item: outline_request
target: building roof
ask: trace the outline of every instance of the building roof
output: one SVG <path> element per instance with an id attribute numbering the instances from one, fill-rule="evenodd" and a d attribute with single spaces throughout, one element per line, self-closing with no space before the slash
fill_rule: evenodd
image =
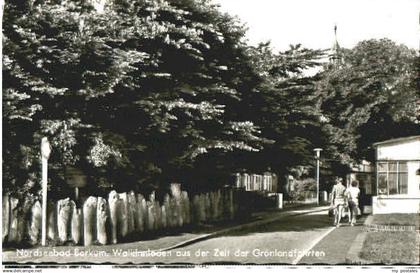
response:
<path id="1" fill-rule="evenodd" d="M 384 141 L 374 143 L 373 146 L 384 145 L 388 144 L 397 143 L 406 142 L 414 140 L 419 140 L 420 142 L 420 135 L 418 135 L 414 136 L 404 137 L 392 139 Z"/>

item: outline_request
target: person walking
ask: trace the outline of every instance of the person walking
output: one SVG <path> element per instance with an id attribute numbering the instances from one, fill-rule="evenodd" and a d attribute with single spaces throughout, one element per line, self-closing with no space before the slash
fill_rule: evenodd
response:
<path id="1" fill-rule="evenodd" d="M 334 209 L 334 214 L 335 216 L 334 221 L 334 225 L 338 226 L 339 227 L 344 206 L 346 202 L 346 197 L 345 192 L 346 194 L 346 188 L 343 184 L 343 179 L 337 176 L 336 181 L 336 185 L 333 186 L 331 197 L 331 205 Z"/>
<path id="2" fill-rule="evenodd" d="M 346 190 L 346 196 L 347 196 L 350 213 L 349 218 L 349 222 L 352 227 L 356 224 L 356 218 L 358 210 L 360 193 L 360 189 L 358 187 L 358 182 L 355 180 L 351 182 L 351 186 Z"/>

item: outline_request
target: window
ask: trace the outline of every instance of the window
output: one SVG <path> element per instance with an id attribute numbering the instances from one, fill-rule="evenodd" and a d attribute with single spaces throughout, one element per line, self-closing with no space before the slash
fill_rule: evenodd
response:
<path id="1" fill-rule="evenodd" d="M 377 162 L 377 176 L 378 194 L 385 194 L 389 195 L 398 194 L 407 194 L 408 186 L 407 187 L 408 182 L 408 178 L 407 163 L 398 161 L 392 161 L 388 162 Z"/>

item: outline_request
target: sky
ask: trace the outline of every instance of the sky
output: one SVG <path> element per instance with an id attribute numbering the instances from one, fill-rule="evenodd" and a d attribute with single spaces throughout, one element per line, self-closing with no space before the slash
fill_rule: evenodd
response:
<path id="1" fill-rule="evenodd" d="M 419 18 L 420 6 L 420 0 L 212 0 L 219 5 L 222 11 L 239 17 L 249 29 L 247 35 L 250 44 L 254 45 L 258 43 L 270 40 L 274 48 L 278 50 L 286 50 L 290 44 L 300 43 L 304 46 L 315 49 L 323 49 L 330 48 L 334 41 L 334 25 L 337 24 L 337 36 L 340 46 L 348 48 L 354 47 L 360 41 L 373 38 L 378 39 L 386 37 L 400 44 L 404 44 L 411 48 L 419 50 L 420 31 Z"/>

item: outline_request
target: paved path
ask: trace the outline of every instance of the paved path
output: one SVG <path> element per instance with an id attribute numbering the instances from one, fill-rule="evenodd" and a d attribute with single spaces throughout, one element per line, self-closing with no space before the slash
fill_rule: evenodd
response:
<path id="1" fill-rule="evenodd" d="M 199 250 L 210 250 L 209 255 L 197 257 L 193 259 L 194 263 L 218 263 L 265 264 L 292 264 L 299 254 L 306 251 L 312 244 L 316 240 L 331 228 L 330 221 L 323 211 L 304 215 L 286 217 L 282 220 L 262 226 L 260 226 L 230 233 L 225 236 L 204 241 L 182 249 L 193 252 Z"/>
<path id="2" fill-rule="evenodd" d="M 46 255 L 27 257 L 16 255 L 16 252 L 7 252 L 3 257 L 3 261 L 36 262 L 50 262 L 70 263 L 74 262 L 107 263 L 182 263 L 204 264 L 209 263 L 226 263 L 233 264 L 237 263 L 270 264 L 291 264 L 303 253 L 310 249 L 315 242 L 331 229 L 331 219 L 326 215 L 326 211 L 303 214 L 320 209 L 318 208 L 307 208 L 288 212 L 261 215 L 259 216 L 265 224 L 261 225 L 249 225 L 239 230 L 232 230 L 225 235 L 166 251 L 155 252 L 150 250 L 162 249 L 162 241 L 167 237 L 156 240 L 105 246 L 79 247 L 38 248 L 42 250 L 57 251 Z M 270 218 L 277 219 L 273 222 L 269 222 Z"/>
<path id="3" fill-rule="evenodd" d="M 321 257 L 310 256 L 302 258 L 299 262 L 299 264 L 345 264 L 347 254 L 353 242 L 359 233 L 363 232 L 363 224 L 364 218 L 362 218 L 357 221 L 359 221 L 358 225 L 352 227 L 347 223 L 343 224 L 338 228 L 336 228 L 330 233 L 326 236 L 317 244 L 312 248 L 312 251 L 324 251 L 326 255 Z"/>

